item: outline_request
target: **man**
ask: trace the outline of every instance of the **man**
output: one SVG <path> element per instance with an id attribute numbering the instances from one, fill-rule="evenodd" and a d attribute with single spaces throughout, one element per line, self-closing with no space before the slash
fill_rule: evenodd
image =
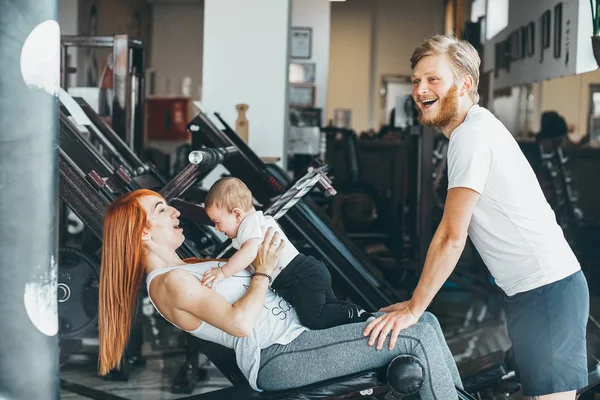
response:
<path id="1" fill-rule="evenodd" d="M 386 313 L 367 325 L 364 335 L 370 335 L 369 344 L 381 349 L 390 332 L 389 348 L 393 348 L 399 332 L 417 321 L 454 269 L 465 245 L 468 234 L 497 283 L 507 296 L 507 323 L 523 394 L 530 399 L 575 400 L 576 390 L 587 384 L 587 365 L 585 333 L 589 309 L 589 291 L 578 261 L 567 243 L 551 208 L 544 197 L 534 173 L 511 134 L 489 111 L 477 105 L 480 57 L 469 43 L 450 37 L 437 35 L 428 39 L 415 50 L 411 58 L 413 87 L 412 96 L 418 107 L 421 124 L 438 128 L 449 140 L 448 155 L 448 191 L 443 217 L 430 244 L 420 280 L 411 299 L 382 309 Z"/>

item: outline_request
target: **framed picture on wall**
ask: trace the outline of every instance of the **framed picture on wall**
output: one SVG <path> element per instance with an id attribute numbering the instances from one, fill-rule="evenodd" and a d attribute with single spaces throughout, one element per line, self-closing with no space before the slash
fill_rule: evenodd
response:
<path id="1" fill-rule="evenodd" d="M 315 86 L 308 84 L 291 84 L 289 88 L 289 105 L 295 107 L 315 107 Z"/>
<path id="2" fill-rule="evenodd" d="M 291 34 L 290 57 L 298 59 L 311 59 L 312 32 L 312 28 L 306 27 L 291 27 Z"/>
<path id="3" fill-rule="evenodd" d="M 315 84 L 315 74 L 316 64 L 308 62 L 293 62 L 289 64 L 289 83 L 306 83 Z"/>

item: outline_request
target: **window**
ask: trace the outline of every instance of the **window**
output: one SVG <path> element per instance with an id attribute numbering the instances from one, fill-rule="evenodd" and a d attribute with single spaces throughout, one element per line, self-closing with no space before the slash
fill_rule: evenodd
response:
<path id="1" fill-rule="evenodd" d="M 473 0 L 473 1 L 471 5 L 471 14 L 470 21 L 476 23 L 478 22 L 480 17 L 484 17 L 486 13 L 486 0 Z"/>
<path id="2" fill-rule="evenodd" d="M 486 40 L 489 40 L 495 36 L 508 26 L 509 14 L 509 0 L 488 0 L 487 6 L 486 17 L 487 32 L 486 33 Z"/>

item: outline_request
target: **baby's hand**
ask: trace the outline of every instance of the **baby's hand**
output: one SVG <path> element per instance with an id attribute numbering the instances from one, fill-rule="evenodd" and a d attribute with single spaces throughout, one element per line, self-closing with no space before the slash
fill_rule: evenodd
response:
<path id="1" fill-rule="evenodd" d="M 220 267 L 216 267 L 208 270 L 204 273 L 201 283 L 206 286 L 213 288 L 216 283 L 224 279 L 225 277 Z"/>

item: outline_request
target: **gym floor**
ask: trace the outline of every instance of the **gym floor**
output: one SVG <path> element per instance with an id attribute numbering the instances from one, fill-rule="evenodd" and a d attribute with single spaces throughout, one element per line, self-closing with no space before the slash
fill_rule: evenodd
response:
<path id="1" fill-rule="evenodd" d="M 187 394 L 173 394 L 171 390 L 172 378 L 186 359 L 183 354 L 165 357 L 148 349 L 144 354 L 148 360 L 145 366 L 132 368 L 127 382 L 106 381 L 102 378 L 96 375 L 96 363 L 87 358 L 73 358 L 61 368 L 60 378 L 62 382 L 61 399 L 66 400 L 86 398 L 91 398 L 117 400 L 121 399 L 144 400 L 169 400 L 185 398 Z M 205 363 L 206 380 L 199 383 L 192 394 L 194 395 L 208 392 L 231 386 L 229 382 L 212 364 L 204 362 L 205 358 L 201 354 L 201 365 Z M 103 391 L 107 396 L 101 396 Z M 87 391 L 90 395 L 86 396 Z"/>
<path id="2" fill-rule="evenodd" d="M 73 356 L 62 366 L 60 376 L 62 383 L 61 398 L 66 400 L 88 398 L 118 400 L 124 399 L 141 400 L 169 400 L 187 398 L 187 394 L 172 394 L 171 389 L 172 379 L 186 358 L 183 352 L 178 350 L 167 352 L 153 350 L 147 342 L 143 350 L 147 362 L 145 366 L 132 367 L 128 382 L 107 381 L 96 375 L 96 361 L 95 357 Z M 448 337 L 448 343 L 460 369 L 473 367 L 465 367 L 472 359 L 501 350 L 506 351 L 510 345 L 502 315 L 496 319 L 491 319 L 475 327 L 465 328 L 457 320 L 441 315 L 440 319 L 445 332 Z M 192 395 L 204 393 L 231 386 L 230 382 L 201 354 L 200 364 L 206 371 L 206 379 L 198 383 Z M 452 293 L 445 293 L 432 306 L 432 310 L 437 314 L 451 315 L 446 312 L 451 309 L 458 315 L 465 315 L 467 303 Z M 591 329 L 588 338 L 588 350 L 590 362 L 597 360 L 595 355 L 600 356 L 600 335 L 592 333 Z M 600 296 L 592 296 L 592 316 L 600 319 Z M 438 313 L 435 308 L 441 308 Z M 94 343 L 91 339 L 91 349 Z"/>

